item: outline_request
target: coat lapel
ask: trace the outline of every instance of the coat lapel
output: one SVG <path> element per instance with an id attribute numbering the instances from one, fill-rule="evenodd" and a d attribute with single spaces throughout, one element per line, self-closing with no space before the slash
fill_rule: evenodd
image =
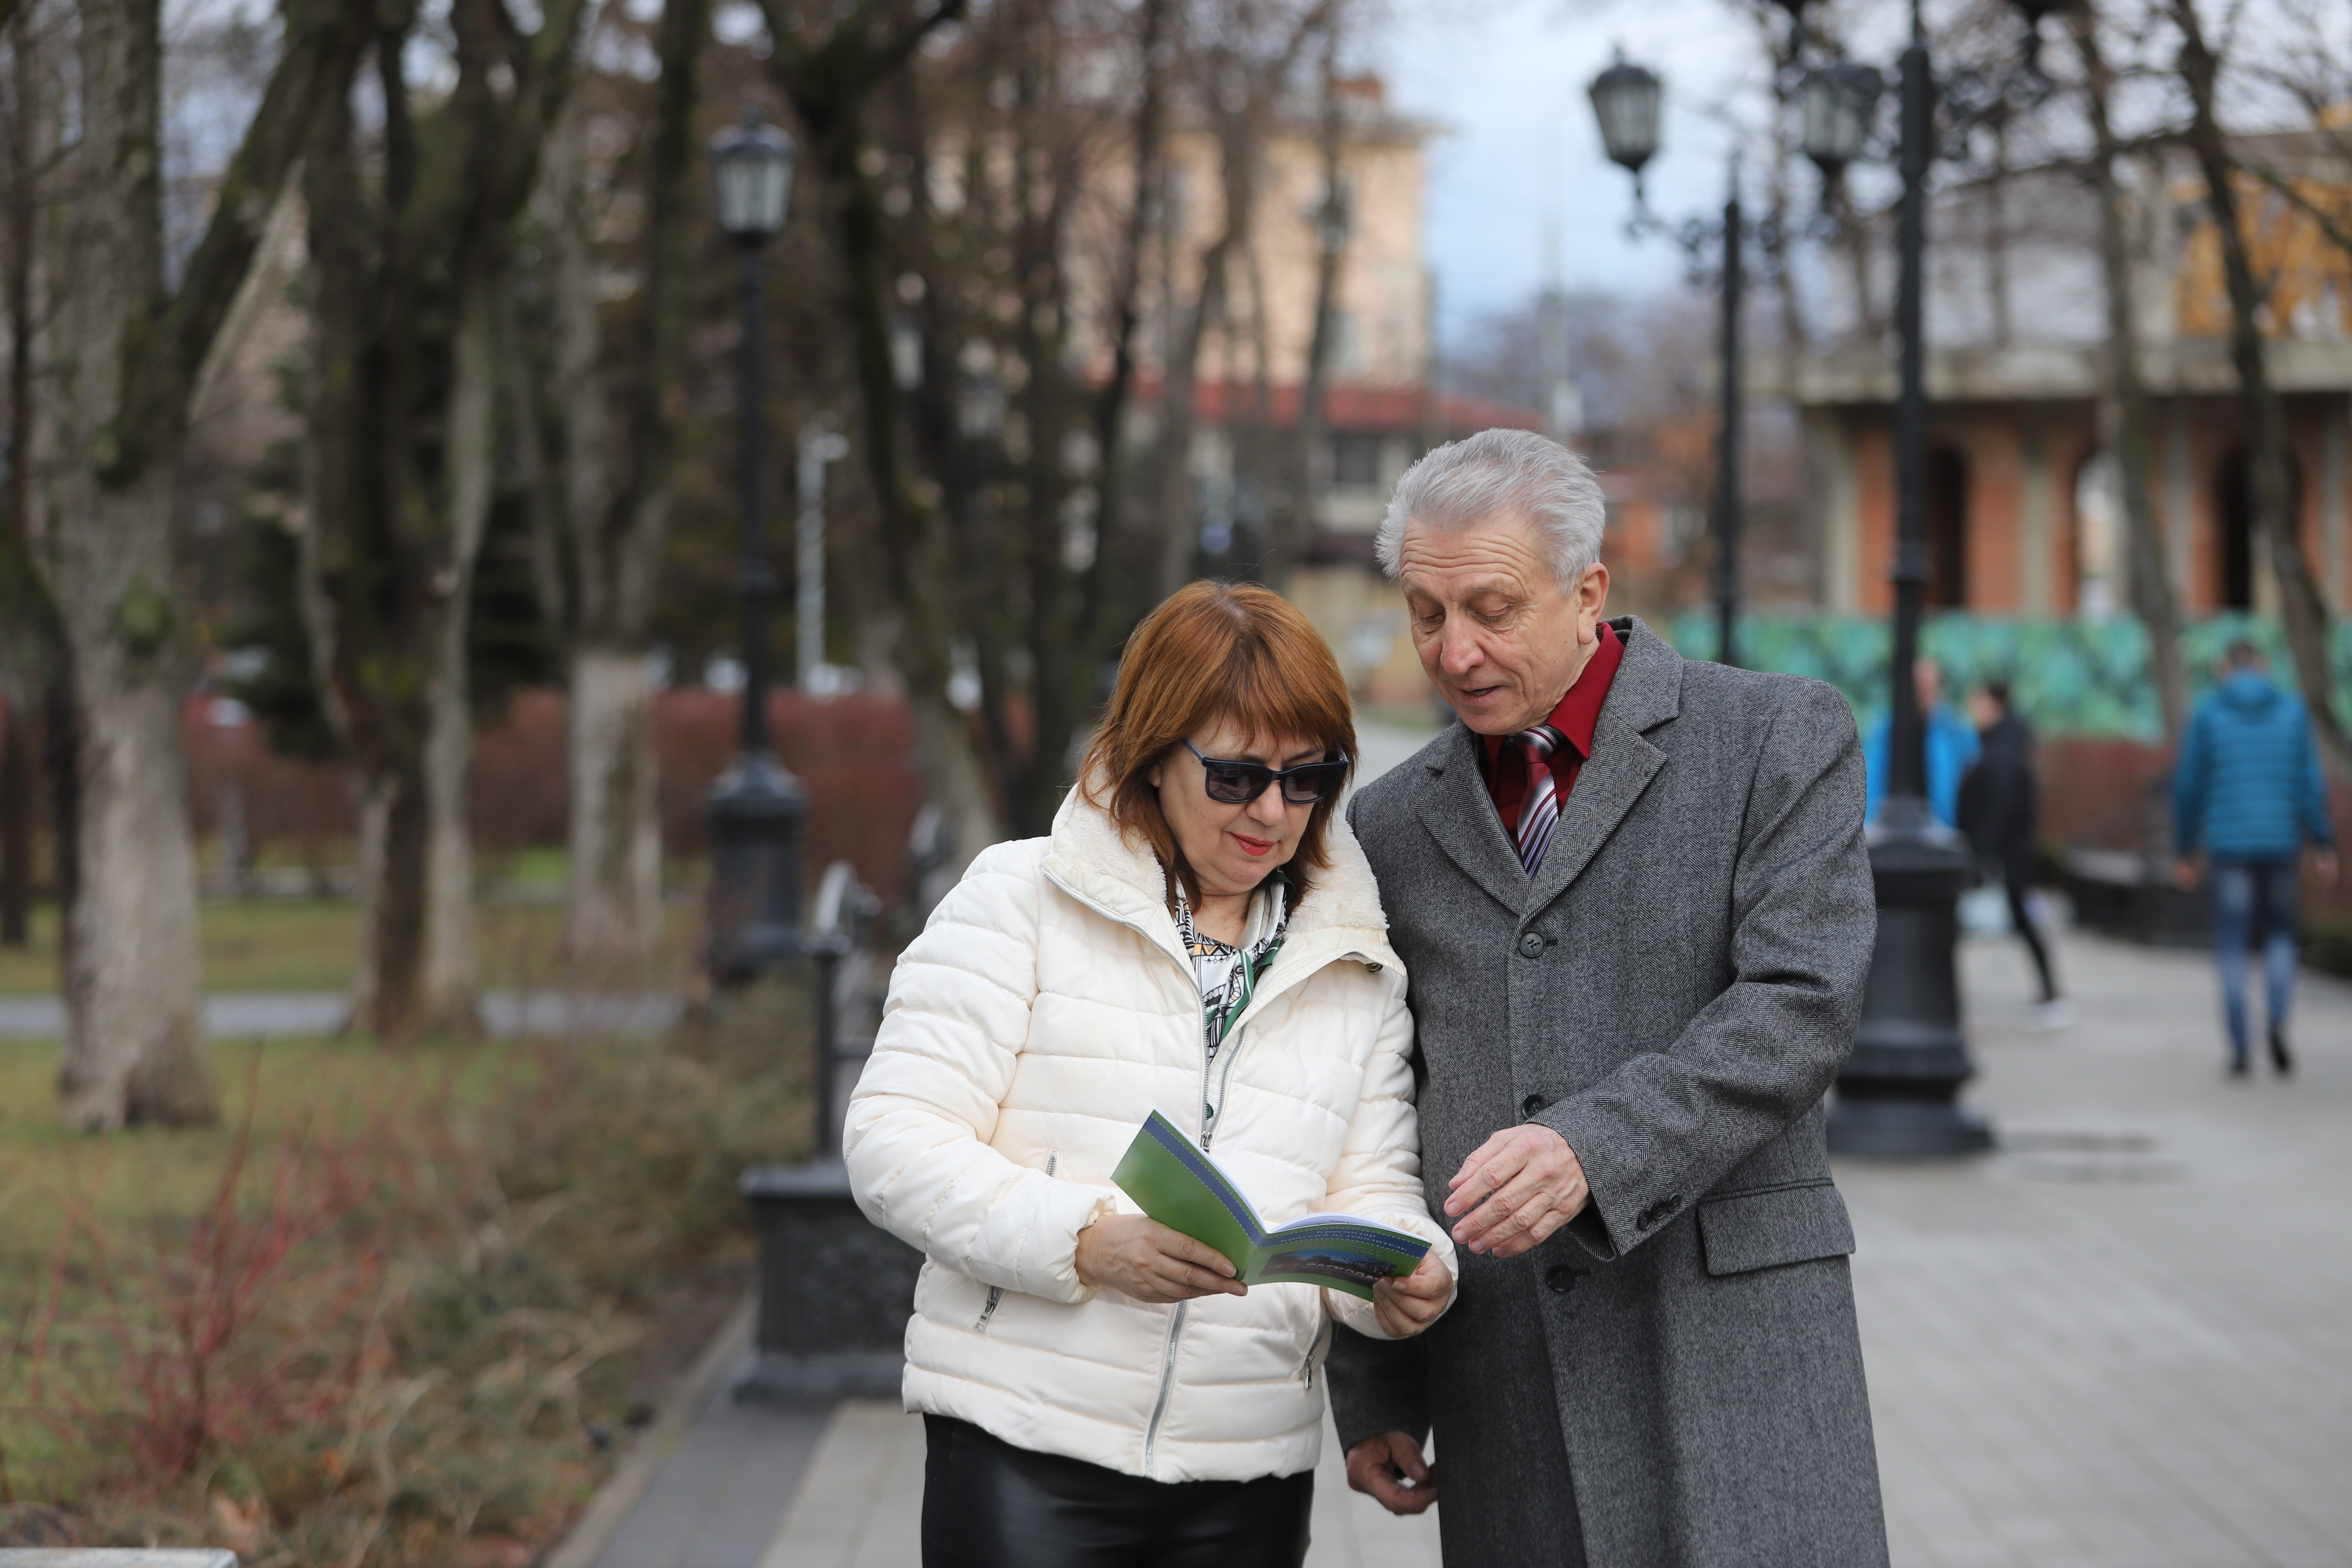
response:
<path id="1" fill-rule="evenodd" d="M 1529 882 L 1511 840 L 1505 833 L 1475 755 L 1478 737 L 1457 721 L 1430 751 L 1425 764 L 1431 776 L 1418 793 L 1422 820 L 1438 844 L 1466 875 L 1508 910 L 1518 910 Z"/>
<path id="2" fill-rule="evenodd" d="M 1530 918 L 1564 892 L 1615 830 L 1667 758 L 1643 732 L 1678 712 L 1682 661 L 1678 654 L 1635 617 L 1626 616 L 1613 623 L 1625 637 L 1627 647 L 1596 724 L 1592 758 L 1581 768 L 1562 808 L 1549 845 L 1534 878 L 1522 878 L 1517 909 Z M 1500 834 L 1499 822 L 1491 807 L 1486 814 Z"/>

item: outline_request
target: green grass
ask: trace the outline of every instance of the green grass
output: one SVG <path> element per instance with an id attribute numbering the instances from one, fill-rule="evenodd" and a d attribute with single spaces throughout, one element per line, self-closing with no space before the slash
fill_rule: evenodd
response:
<path id="1" fill-rule="evenodd" d="M 358 936 L 359 909 L 351 900 L 207 900 L 200 909 L 205 984 L 208 991 L 338 991 L 351 985 Z M 478 915 L 483 984 L 495 989 L 559 985 L 564 982 L 564 910 L 559 903 L 495 903 L 482 905 Z M 35 909 L 31 943 L 24 948 L 0 949 L 0 994 L 54 994 L 57 990 L 57 910 L 52 904 Z M 690 959 L 700 916 L 691 905 L 672 905 L 665 950 L 647 964 L 642 983 L 656 986 L 677 984 Z"/>

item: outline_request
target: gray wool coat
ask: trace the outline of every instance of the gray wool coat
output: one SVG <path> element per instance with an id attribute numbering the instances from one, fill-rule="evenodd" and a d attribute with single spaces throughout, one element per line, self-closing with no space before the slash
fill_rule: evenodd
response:
<path id="1" fill-rule="evenodd" d="M 1435 1436 L 1443 1545 L 1448 1564 L 1851 1568 L 1887 1558 L 1876 1467 L 1847 1262 L 1854 1238 L 1825 1154 L 1822 1098 L 1853 1044 L 1874 938 L 1874 901 L 1863 837 L 1864 772 L 1851 710 L 1829 685 L 1688 661 L 1630 616 L 1616 622 L 1628 646 L 1538 874 L 1524 874 L 1486 789 L 1472 733 L 1458 724 L 1353 799 L 1350 819 L 1379 879 L 1418 1027 L 1424 1182 L 1440 1222 L 1447 1179 L 1495 1131 L 1531 1119 L 1559 1131 L 1591 1180 L 1591 1205 L 1542 1246 L 1508 1261 L 1465 1254 L 1459 1301 L 1423 1338 L 1391 1347 L 1341 1331 L 1328 1362 L 1334 1415 L 1345 1445 L 1390 1427 Z"/>

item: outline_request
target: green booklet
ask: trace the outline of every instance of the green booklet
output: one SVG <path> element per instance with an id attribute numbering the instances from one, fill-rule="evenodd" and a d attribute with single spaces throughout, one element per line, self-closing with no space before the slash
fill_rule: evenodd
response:
<path id="1" fill-rule="evenodd" d="M 1156 1110 L 1143 1125 L 1114 1173 L 1114 1180 L 1151 1218 L 1211 1247 L 1233 1262 L 1243 1283 L 1297 1282 L 1323 1286 L 1370 1300 L 1376 1281 L 1413 1273 L 1430 1248 L 1428 1241 L 1349 1214 L 1313 1214 L 1270 1231 L 1228 1174 L 1167 1118 Z"/>

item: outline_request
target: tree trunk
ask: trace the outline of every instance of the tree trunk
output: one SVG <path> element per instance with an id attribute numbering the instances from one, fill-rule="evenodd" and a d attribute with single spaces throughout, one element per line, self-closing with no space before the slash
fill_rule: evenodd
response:
<path id="1" fill-rule="evenodd" d="M 1323 109 L 1320 139 L 1324 187 L 1310 341 L 1298 406 L 1289 502 L 1274 512 L 1263 559 L 1262 575 L 1267 585 L 1282 589 L 1316 524 L 1323 463 L 1326 395 L 1337 323 L 1337 296 L 1349 216 L 1343 181 L 1344 117 L 1338 89 L 1339 27 L 1329 28 L 1322 68 Z"/>
<path id="2" fill-rule="evenodd" d="M 656 36 L 660 64 L 646 190 L 646 278 L 634 322 L 632 363 L 614 371 L 604 360 L 592 223 L 581 178 L 583 122 L 568 115 L 550 150 L 551 288 L 565 453 L 561 510 L 569 521 L 573 595 L 562 618 L 571 640 L 569 945 L 575 961 L 641 960 L 657 946 L 663 921 L 657 763 L 648 667 L 652 612 L 670 508 L 696 251 L 695 184 L 701 167 L 692 122 L 698 100 L 698 58 L 709 30 L 709 0 L 666 0 Z"/>
<path id="3" fill-rule="evenodd" d="M 2148 472 L 2152 456 L 2148 399 L 2140 374 L 2139 343 L 2133 307 L 2134 251 L 2125 193 L 2116 175 L 2119 152 L 2109 112 L 2114 80 L 2098 38 L 2099 14 L 2088 3 L 2074 11 L 2069 21 L 2084 69 L 2085 102 L 2096 145 L 2091 169 L 2100 208 L 2100 248 L 2107 330 L 2106 358 L 2108 394 L 2098 409 L 2101 437 L 2118 467 L 2128 540 L 2130 599 L 2150 641 L 2152 664 L 2167 744 L 2177 745 L 2187 719 L 2187 683 L 2181 651 L 2179 609 L 2167 563 L 2166 526 L 2184 526 L 2184 520 L 2159 520 L 2153 503 Z"/>
<path id="4" fill-rule="evenodd" d="M 2299 518 L 2294 515 L 2284 410 L 2268 375 L 2261 317 L 2264 295 L 2252 265 L 2239 208 L 2232 160 L 2216 110 L 2220 63 L 2208 46 L 2192 0 L 2172 0 L 2172 16 L 2184 37 L 2179 63 L 2193 109 L 2188 139 L 2204 180 L 2219 243 L 2231 315 L 2231 344 L 2248 447 L 2252 525 L 2276 576 L 2288 645 L 2315 732 L 2331 763 L 2339 772 L 2352 772 L 2352 746 L 2333 700 L 2329 615 L 2305 553 Z"/>
<path id="5" fill-rule="evenodd" d="M 185 618 L 178 612 L 172 548 L 172 468 L 155 462 L 108 482 L 124 433 L 119 420 L 131 394 L 122 350 L 162 294 L 163 258 L 160 171 L 160 16 L 152 0 L 86 0 L 79 9 L 83 132 L 76 154 L 77 197 L 66 213 L 68 289 L 60 325 L 63 368 L 58 404 L 60 450 L 72 455 L 54 495 L 49 567 L 72 656 L 73 693 L 80 719 L 74 763 L 82 806 L 77 849 L 83 877 L 68 915 L 63 980 L 68 1021 L 59 1076 L 62 1115 L 70 1126 L 96 1130 L 139 1121 L 203 1122 L 217 1113 L 203 1039 L 194 857 L 186 805 L 180 702 L 190 670 Z"/>
<path id="6" fill-rule="evenodd" d="M 449 539 L 446 560 L 434 585 L 440 594 L 425 761 L 428 827 L 423 1009 L 433 1021 L 464 1028 L 474 1024 L 478 970 L 468 785 L 473 739 L 473 711 L 468 669 L 468 614 L 474 574 L 493 495 L 499 286 L 481 270 L 461 286 L 446 448 Z"/>
<path id="7" fill-rule="evenodd" d="M 576 647 L 570 664 L 570 767 L 572 787 L 570 824 L 570 942 L 576 956 L 635 958 L 652 951 L 661 933 L 661 857 L 651 686 L 642 648 Z"/>

